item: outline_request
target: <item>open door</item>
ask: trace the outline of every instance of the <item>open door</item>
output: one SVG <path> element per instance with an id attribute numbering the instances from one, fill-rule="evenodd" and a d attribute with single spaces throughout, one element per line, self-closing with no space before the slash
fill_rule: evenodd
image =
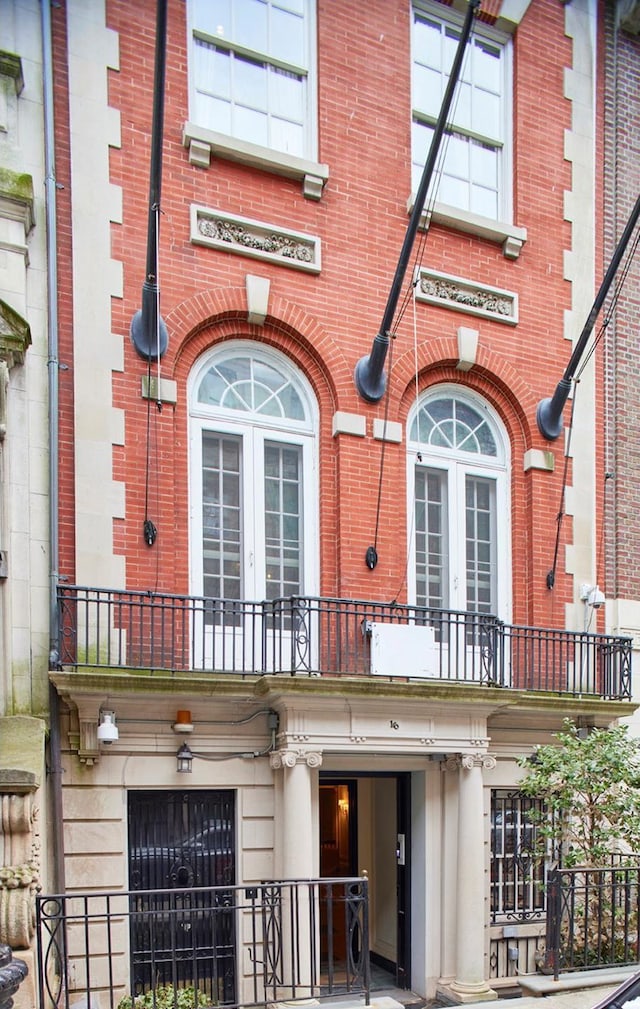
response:
<path id="1" fill-rule="evenodd" d="M 348 877 L 358 875 L 355 867 L 357 850 L 356 829 L 357 822 L 356 809 L 357 783 L 352 780 L 345 782 L 329 782 L 320 784 L 320 877 L 325 878 Z M 328 934 L 328 926 L 325 906 L 321 904 L 321 957 L 329 956 L 334 964 L 346 963 L 347 930 L 344 914 L 331 914 L 331 935 Z"/>
<path id="2" fill-rule="evenodd" d="M 323 878 L 359 875 L 363 865 L 369 870 L 371 960 L 373 986 L 380 988 L 392 987 L 407 988 L 410 984 L 410 774 L 354 774 L 347 778 L 320 778 L 320 874 Z M 324 937 L 325 949 L 331 942 L 334 957 L 339 961 L 346 953 L 344 923 L 336 920 L 332 924 L 332 937 Z"/>

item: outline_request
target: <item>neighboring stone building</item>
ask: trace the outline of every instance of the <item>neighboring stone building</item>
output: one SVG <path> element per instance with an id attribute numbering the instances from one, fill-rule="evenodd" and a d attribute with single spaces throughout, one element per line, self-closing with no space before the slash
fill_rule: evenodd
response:
<path id="1" fill-rule="evenodd" d="M 48 673 L 51 587 L 49 537 L 49 437 L 47 271 L 42 48 L 39 3 L 22 4 L 1 0 L 0 5 L 0 944 L 8 944 L 29 967 L 29 976 L 15 999 L 17 1007 L 35 1005 L 34 896 L 44 881 L 52 885 L 46 857 L 47 792 L 45 786 L 45 736 L 49 697 Z"/>
<path id="2" fill-rule="evenodd" d="M 56 193 L 55 357 L 46 344 L 43 150 L 13 148 L 11 168 L 34 177 L 28 270 L 22 261 L 24 294 L 10 303 L 23 332 L 22 358 L 9 362 L 2 507 L 45 495 L 28 531 L 8 551 L 31 548 L 18 570 L 30 583 L 31 644 L 32 678 L 18 674 L 24 651 L 6 663 L 6 715 L 34 717 L 47 707 L 46 678 L 34 675 L 49 651 L 49 574 L 57 583 L 59 610 L 51 626 L 52 741 L 52 801 L 60 804 L 49 849 L 59 865 L 44 885 L 76 894 L 234 883 L 370 874 L 371 954 L 399 983 L 428 998 L 440 990 L 461 1001 L 488 998 L 536 966 L 544 934 L 544 892 L 525 870 L 533 826 L 518 790 L 519 760 L 573 717 L 587 730 L 633 714 L 630 640 L 638 630 L 636 592 L 608 538 L 606 573 L 602 553 L 609 512 L 603 489 L 613 447 L 604 436 L 611 405 L 601 352 L 588 363 L 563 418 L 572 436 L 548 441 L 536 426 L 537 405 L 552 394 L 592 305 L 626 202 L 602 173 L 608 93 L 601 58 L 638 42 L 615 31 L 594 0 L 486 0 L 475 20 L 438 191 L 428 202 L 390 330 L 377 338 L 467 6 L 418 0 L 234 0 L 230 3 L 167 0 L 166 86 L 154 113 L 154 42 L 164 0 L 65 0 L 51 8 L 54 82 Z M 142 937 L 122 924 L 117 946 L 90 973 L 72 945 L 65 982 L 80 1002 L 155 981 Z M 209 990 L 242 999 L 255 958 L 245 923 L 205 980 Z M 47 362 L 54 356 L 50 432 L 42 408 L 28 429 L 12 429 L 12 405 L 33 362 L 34 382 L 24 403 L 45 404 Z M 5 464 L 12 430 L 32 481 L 13 498 Z M 50 433 L 55 541 L 48 563 L 46 480 L 37 480 Z M 17 29 L 7 49 L 27 59 L 36 67 L 32 35 Z M 12 25 L 37 26 L 35 5 L 16 7 Z M 161 175 L 150 180 L 151 149 L 162 154 Z M 42 117 L 42 88 L 36 88 L 28 113 Z M 20 144 L 43 142 L 41 118 Z M 162 143 L 151 144 L 153 118 L 164 120 Z M 162 325 L 147 329 L 158 290 Z M 42 267 L 37 299 L 28 294 L 35 265 Z M 8 90 L 8 109 L 27 103 Z M 3 513 L 1 535 L 15 527 Z"/>
<path id="3" fill-rule="evenodd" d="M 638 367 L 640 315 L 637 292 L 640 284 L 640 256 L 625 256 L 618 278 L 619 283 L 628 266 L 626 277 L 618 292 L 615 284 L 607 306 L 609 321 L 602 352 L 606 363 L 606 396 L 603 426 L 607 436 L 604 472 L 600 478 L 600 495 L 604 503 L 605 514 L 602 568 L 606 563 L 605 583 L 609 599 L 608 625 L 637 638 L 640 621 L 640 569 L 637 562 L 640 546 L 640 415 L 638 411 Z M 603 261 L 608 262 L 640 194 L 640 3 L 625 1 L 606 6 L 606 51 L 605 127 L 603 142 L 604 196 Z M 629 255 L 633 252 L 637 231 L 629 246 Z M 638 731 L 637 715 L 633 723 Z"/>

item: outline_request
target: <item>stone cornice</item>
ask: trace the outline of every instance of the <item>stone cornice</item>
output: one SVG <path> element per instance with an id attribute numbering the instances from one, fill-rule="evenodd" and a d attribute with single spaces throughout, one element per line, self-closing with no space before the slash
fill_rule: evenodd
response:
<path id="1" fill-rule="evenodd" d="M 85 667 L 74 671 L 50 670 L 49 677 L 63 697 L 93 694 L 96 698 L 175 697 L 193 696 L 213 700 L 226 698 L 259 699 L 273 706 L 305 703 L 313 706 L 332 699 L 341 704 L 352 699 L 361 702 L 401 701 L 448 705 L 472 706 L 476 715 L 488 716 L 513 710 L 520 714 L 536 712 L 559 718 L 591 715 L 606 724 L 613 718 L 629 717 L 639 705 L 630 701 L 612 701 L 586 696 L 561 695 L 551 692 L 537 692 L 458 683 L 385 681 L 380 678 L 340 676 L 336 677 L 242 674 L 202 674 Z"/>
<path id="2" fill-rule="evenodd" d="M 24 80 L 22 68 L 22 61 L 20 56 L 4 50 L 0 50 L 0 75 L 5 76 L 14 80 L 16 94 L 20 95 L 24 87 Z"/>
<path id="3" fill-rule="evenodd" d="M 35 224 L 33 180 L 31 175 L 27 173 L 17 173 L 5 167 L 0 167 L 0 217 L 23 223 L 26 236 Z"/>
<path id="4" fill-rule="evenodd" d="M 0 299 L 0 361 L 5 363 L 10 368 L 23 363 L 25 353 L 31 342 L 31 332 L 28 323 L 10 306 Z"/>

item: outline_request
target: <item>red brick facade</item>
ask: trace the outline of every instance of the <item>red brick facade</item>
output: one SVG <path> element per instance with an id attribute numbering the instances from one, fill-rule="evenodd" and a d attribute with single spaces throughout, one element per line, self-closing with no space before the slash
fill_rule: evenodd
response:
<path id="1" fill-rule="evenodd" d="M 410 189 L 410 4 L 380 0 L 365 8 L 320 0 L 318 7 L 319 160 L 329 165 L 330 175 L 320 201 L 304 199 L 299 182 L 213 157 L 209 170 L 190 164 L 180 133 L 188 118 L 185 7 L 177 0 L 170 1 L 160 236 L 161 309 L 169 331 L 169 349 L 161 364 L 161 376 L 177 381 L 178 402 L 159 411 L 139 395 L 146 367 L 128 337 L 131 318 L 138 309 L 145 262 L 156 5 L 107 1 L 107 26 L 119 35 L 119 69 L 108 71 L 109 102 L 120 114 L 121 146 L 110 150 L 110 179 L 123 195 L 122 223 L 111 224 L 112 257 L 123 266 L 124 298 L 112 298 L 112 331 L 123 338 L 124 371 L 113 374 L 113 406 L 125 411 L 125 444 L 113 447 L 113 479 L 125 484 L 126 518 L 115 520 L 114 549 L 126 557 L 127 586 L 188 592 L 187 375 L 198 355 L 222 340 L 240 336 L 265 342 L 284 351 L 305 372 L 317 396 L 320 413 L 320 542 L 321 594 L 386 599 L 402 596 L 406 560 L 405 445 L 386 445 L 379 521 L 378 568 L 368 571 L 363 556 L 374 535 L 382 443 L 371 438 L 374 417 L 404 424 L 415 397 L 414 316 L 407 311 L 395 338 L 388 403 L 365 404 L 352 382 L 355 363 L 370 347 L 381 318 L 407 224 L 406 204 Z M 571 243 L 571 227 L 563 212 L 564 193 L 571 188 L 571 166 L 564 156 L 565 132 L 571 128 L 571 103 L 563 94 L 563 74 L 572 61 L 572 45 L 564 30 L 564 7 L 549 0 L 533 0 L 513 39 L 513 222 L 528 233 L 519 259 L 506 259 L 498 244 L 435 224 L 430 228 L 423 261 L 429 268 L 519 294 L 519 322 L 514 327 L 419 303 L 415 309 L 420 391 L 440 381 L 458 382 L 484 396 L 502 418 L 511 441 L 512 486 L 513 621 L 548 626 L 563 625 L 573 589 L 564 568 L 564 546 L 573 539 L 571 515 L 564 516 L 555 588 L 549 592 L 545 578 L 552 564 L 564 468 L 561 443 L 547 444 L 536 429 L 536 403 L 552 393 L 571 352 L 562 327 L 572 293 L 562 265 Z M 193 202 L 322 237 L 322 270 L 316 276 L 191 244 L 188 209 Z M 62 356 L 71 369 L 61 377 L 62 573 L 74 579 L 72 432 L 71 292 L 63 269 L 60 287 Z M 258 273 L 271 281 L 269 316 L 263 328 L 246 323 L 245 274 Z M 461 325 L 478 326 L 480 337 L 476 364 L 468 373 L 457 370 L 456 329 Z M 364 415 L 368 429 L 365 439 L 331 435 L 335 411 Z M 524 453 L 531 449 L 553 450 L 556 471 L 523 470 Z M 159 534 L 151 550 L 141 536 L 146 500 Z M 60 198 L 61 258 L 66 255 L 65 193 Z M 65 109 L 60 98 L 56 133 L 64 151 Z M 54 12 L 56 33 L 63 32 L 64 9 Z M 67 186 L 67 166 L 59 155 L 59 176 Z"/>

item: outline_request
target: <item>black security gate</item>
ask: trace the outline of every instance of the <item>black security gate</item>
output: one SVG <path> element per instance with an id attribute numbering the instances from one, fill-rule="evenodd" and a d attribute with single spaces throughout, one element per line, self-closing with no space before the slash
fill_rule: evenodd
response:
<path id="1" fill-rule="evenodd" d="M 207 892 L 196 888 L 231 886 L 235 883 L 235 793 L 230 790 L 201 791 L 135 791 L 129 793 L 128 808 L 129 854 L 129 885 L 131 891 L 146 891 L 138 896 L 131 894 L 130 938 L 131 952 L 131 993 L 140 994 L 162 984 L 194 984 L 211 996 L 215 1004 L 234 1003 L 236 999 L 236 940 L 232 893 L 218 890 Z M 166 890 L 170 888 L 176 892 L 168 896 Z"/>

